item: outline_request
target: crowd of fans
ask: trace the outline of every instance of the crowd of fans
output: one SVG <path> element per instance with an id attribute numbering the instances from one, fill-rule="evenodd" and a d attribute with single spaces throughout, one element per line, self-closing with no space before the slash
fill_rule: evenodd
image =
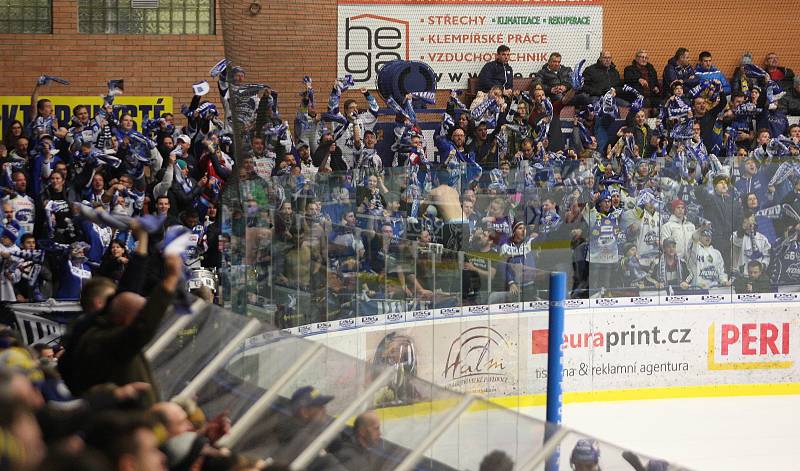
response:
<path id="1" fill-rule="evenodd" d="M 771 52 L 760 67 L 747 52 L 730 79 L 713 65 L 713 55 L 704 50 L 692 66 L 687 49 L 679 48 L 659 77 L 646 52 L 640 50 L 620 74 L 607 50 L 588 68 L 582 60 L 574 70 L 561 64 L 561 54 L 553 53 L 526 90 L 516 89 L 505 46 L 478 76 L 478 94 L 468 105 L 459 90 L 451 92 L 445 112 L 428 122 L 430 97 L 423 93 L 386 98 L 384 110 L 365 88 L 362 101 L 342 98 L 354 86 L 349 76 L 335 81 L 326 104 L 317 104 L 311 78 L 305 77 L 292 134 L 280 116 L 275 91 L 266 90 L 243 123 L 244 153 L 239 173 L 243 210 L 234 215 L 234 235 L 256 234 L 248 243 L 248 259 L 259 272 L 255 290 L 276 302 L 287 326 L 393 310 L 530 299 L 547 296 L 543 273 L 556 270 L 572 274 L 571 297 L 606 296 L 661 290 L 671 293 L 702 293 L 717 289 L 746 293 L 770 292 L 799 282 L 797 230 L 800 219 L 800 125 L 789 125 L 789 116 L 799 115 L 800 79 Z M 464 263 L 449 282 L 441 276 L 453 264 L 431 262 L 465 250 Z"/>
<path id="2" fill-rule="evenodd" d="M 197 83 L 193 102 L 182 109 L 187 125 L 177 127 L 169 113 L 135 128 L 132 117 L 113 102 L 123 90 L 123 81 L 110 81 L 103 107 L 94 114 L 78 105 L 69 124 L 56 122 L 51 101 L 38 99 L 38 92 L 58 78 L 41 76 L 32 95 L 30 117 L 8 124 L 0 147 L 2 206 L 0 301 L 79 299 L 85 313 L 72 324 L 62 346 L 27 348 L 6 331 L 0 355 L 1 464 L 13 469 L 162 469 L 166 458 L 170 469 L 262 469 L 266 464 L 253 462 L 214 445 L 230 426 L 224 414 L 207 421 L 191 403 L 163 402 L 142 351 L 181 290 L 188 270 L 219 270 L 226 257 L 253 264 L 258 291 L 279 305 L 279 325 L 292 325 L 425 305 L 440 307 L 541 297 L 541 274 L 557 269 L 572 273 L 571 297 L 609 296 L 618 290 L 694 291 L 733 286 L 736 292 L 757 293 L 800 282 L 800 125 L 790 125 L 786 116 L 800 114 L 800 80 L 771 53 L 759 68 L 746 53 L 730 81 L 714 67 L 711 54 L 703 51 L 693 67 L 686 49 L 679 49 L 659 77 L 644 50 L 620 74 L 606 50 L 592 66 L 569 69 L 554 52 L 528 90 L 515 89 L 506 47 L 479 77 L 479 94 L 468 104 L 453 90 L 431 138 L 426 139 L 422 114 L 431 94 L 409 94 L 399 101 L 386 96 L 384 112 L 371 92 L 361 89 L 363 100 L 341 99 L 355 85 L 349 75 L 335 81 L 326 104 L 318 109 L 311 77 L 303 77 L 302 100 L 291 130 L 278 109 L 278 93 L 265 85 L 245 83 L 245 71 L 223 60 L 210 71 L 218 83 L 223 113 L 207 100 L 208 82 Z M 374 415 L 367 411 L 322 463 L 323 469 L 371 469 L 365 451 L 381 439 Z M 298 389 L 289 401 L 290 419 L 283 427 L 288 437 L 325 416 L 327 397 L 310 387 Z M 242 208 L 233 210 L 229 235 L 222 232 L 217 210 L 225 184 L 235 175 Z M 166 254 L 165 248 L 176 232 L 185 238 L 183 258 Z M 243 151 L 234 156 L 234 139 Z"/>

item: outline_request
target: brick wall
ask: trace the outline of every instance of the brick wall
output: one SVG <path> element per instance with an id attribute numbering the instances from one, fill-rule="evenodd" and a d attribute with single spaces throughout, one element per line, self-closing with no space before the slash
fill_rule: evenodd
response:
<path id="1" fill-rule="evenodd" d="M 78 33 L 77 0 L 53 0 L 53 34 L 0 35 L 0 95 L 29 95 L 39 75 L 45 73 L 69 79 L 72 84 L 66 88 L 55 85 L 42 94 L 51 93 L 61 95 L 99 95 L 107 90 L 105 83 L 108 79 L 125 78 L 125 95 L 169 95 L 174 97 L 175 112 L 179 111 L 181 103 L 188 103 L 192 96 L 191 83 L 207 78 L 210 67 L 224 56 L 221 16 L 217 7 L 215 35 L 91 35 Z M 215 100 L 218 94 L 208 94 Z"/>
<path id="2" fill-rule="evenodd" d="M 53 0 L 53 35 L 0 35 L 0 95 L 29 95 L 37 76 L 44 72 L 71 79 L 70 95 L 94 95 L 103 92 L 106 79 L 125 77 L 127 95 L 167 94 L 174 96 L 176 109 L 191 99 L 191 83 L 208 77 L 208 70 L 223 54 L 247 69 L 247 81 L 267 83 L 280 92 L 281 109 L 289 122 L 298 103 L 302 75 L 312 75 L 323 104 L 336 72 L 336 0 L 267 1 L 263 0 L 217 0 L 217 35 L 134 35 L 86 35 L 77 33 L 77 2 L 73 0 Z M 794 47 L 794 39 L 800 32 L 800 24 L 794 18 L 795 2 L 780 0 L 769 2 L 769 10 L 748 11 L 729 1 L 709 0 L 698 4 L 700 15 L 687 14 L 684 3 L 650 0 L 615 0 L 604 3 L 604 45 L 614 53 L 615 62 L 621 68 L 628 64 L 637 48 L 646 48 L 660 75 L 664 64 L 678 47 L 688 47 L 693 60 L 703 48 L 712 51 L 717 65 L 729 76 L 744 49 L 752 51 L 758 64 L 770 50 L 779 54 L 784 65 L 800 70 L 800 49 Z M 254 1 L 262 6 L 260 13 L 251 16 L 249 8 Z"/>

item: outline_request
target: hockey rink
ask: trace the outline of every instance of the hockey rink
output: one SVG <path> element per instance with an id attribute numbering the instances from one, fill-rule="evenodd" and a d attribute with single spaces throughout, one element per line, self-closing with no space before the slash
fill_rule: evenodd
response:
<path id="1" fill-rule="evenodd" d="M 800 470 L 800 395 L 729 397 L 647 400 L 604 403 L 581 403 L 564 405 L 563 424 L 568 427 L 594 436 L 602 440 L 648 455 L 664 458 L 698 471 Z M 545 417 L 545 407 L 528 407 L 519 411 L 540 419 Z M 569 449 L 565 447 L 561 449 L 562 465 L 568 459 Z M 626 469 L 604 466 L 601 456 L 601 469 Z M 619 462 L 618 456 L 609 461 Z"/>

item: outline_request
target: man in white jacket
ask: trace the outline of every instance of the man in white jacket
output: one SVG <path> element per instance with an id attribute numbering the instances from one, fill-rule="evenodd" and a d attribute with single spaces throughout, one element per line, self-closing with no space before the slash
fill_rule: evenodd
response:
<path id="1" fill-rule="evenodd" d="M 692 241 L 692 236 L 696 230 L 695 225 L 686 218 L 686 205 L 684 201 L 680 199 L 674 199 L 671 204 L 672 214 L 669 219 L 661 228 L 661 235 L 660 239 L 662 244 L 665 239 L 670 238 L 674 240 L 676 245 L 676 251 L 679 258 L 686 261 Z"/>
<path id="2" fill-rule="evenodd" d="M 709 226 L 704 226 L 697 230 L 693 235 L 693 242 L 691 246 L 688 263 L 692 276 L 692 286 L 695 288 L 706 289 L 721 286 L 730 286 L 731 283 L 725 270 L 725 265 L 720 251 L 713 247 L 711 243 L 713 233 Z"/>

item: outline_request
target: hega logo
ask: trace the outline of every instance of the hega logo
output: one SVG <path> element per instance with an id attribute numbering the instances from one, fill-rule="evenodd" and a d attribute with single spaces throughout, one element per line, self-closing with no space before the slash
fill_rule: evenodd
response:
<path id="1" fill-rule="evenodd" d="M 516 367 L 514 363 L 517 354 L 516 346 L 497 330 L 487 326 L 479 326 L 462 331 L 451 343 L 442 375 L 446 382 L 447 387 L 471 393 L 501 393 L 514 390 L 516 386 L 516 379 L 515 375 Z"/>
<path id="2" fill-rule="evenodd" d="M 668 303 L 675 304 L 684 304 L 688 302 L 690 299 L 686 296 L 666 296 L 664 300 Z"/>
<path id="3" fill-rule="evenodd" d="M 432 311 L 428 310 L 422 310 L 420 311 L 413 311 L 412 316 L 413 318 L 418 319 L 426 319 L 432 316 Z"/>
<path id="4" fill-rule="evenodd" d="M 637 305 L 648 305 L 652 303 L 652 298 L 646 297 L 631 297 L 630 300 L 631 303 Z"/>
<path id="5" fill-rule="evenodd" d="M 452 317 L 457 315 L 461 312 L 459 308 L 442 308 L 441 307 L 440 312 L 441 317 Z"/>
<path id="6" fill-rule="evenodd" d="M 503 312 L 516 312 L 520 310 L 520 305 L 517 303 L 504 303 L 498 305 L 498 310 L 502 311 Z"/>
<path id="7" fill-rule="evenodd" d="M 341 319 L 343 320 L 339 320 L 339 327 L 344 328 L 351 328 L 355 327 L 355 320 L 353 319 Z"/>
<path id="8" fill-rule="evenodd" d="M 298 328 L 299 333 L 302 335 L 307 335 L 311 333 L 311 327 L 307 325 L 303 325 Z"/>
<path id="9" fill-rule="evenodd" d="M 403 313 L 389 313 L 391 314 L 387 314 L 386 318 L 388 322 L 395 322 L 404 321 L 405 317 Z"/>
<path id="10" fill-rule="evenodd" d="M 748 302 L 760 301 L 762 299 L 760 294 L 737 294 L 737 298 L 739 301 Z"/>
<path id="11" fill-rule="evenodd" d="M 792 301 L 796 299 L 796 294 L 794 293 L 773 293 L 773 299 L 781 301 Z"/>
<path id="12" fill-rule="evenodd" d="M 375 324 L 378 320 L 378 316 L 365 316 L 361 318 L 361 323 L 367 325 Z"/>
<path id="13" fill-rule="evenodd" d="M 351 74 L 355 82 L 365 82 L 374 80 L 374 76 L 386 63 L 397 60 L 409 60 L 409 22 L 400 19 L 370 14 L 361 14 L 345 17 L 342 25 L 340 16 L 340 34 L 343 38 L 340 42 L 340 62 L 346 74 Z M 341 29 L 344 28 L 343 35 Z"/>
<path id="14" fill-rule="evenodd" d="M 485 305 L 476 305 L 474 306 L 468 306 L 467 309 L 468 313 L 473 314 L 484 314 L 489 312 L 489 306 Z"/>
<path id="15" fill-rule="evenodd" d="M 618 302 L 618 300 L 613 298 L 597 298 L 596 302 L 598 306 L 608 307 L 616 305 Z"/>
<path id="16" fill-rule="evenodd" d="M 331 327 L 331 323 L 327 322 L 321 322 L 316 324 L 316 327 L 318 331 L 320 331 L 324 332 L 330 329 Z"/>
<path id="17" fill-rule="evenodd" d="M 700 297 L 704 302 L 709 303 L 718 303 L 726 301 L 724 296 L 716 295 L 704 295 Z"/>

